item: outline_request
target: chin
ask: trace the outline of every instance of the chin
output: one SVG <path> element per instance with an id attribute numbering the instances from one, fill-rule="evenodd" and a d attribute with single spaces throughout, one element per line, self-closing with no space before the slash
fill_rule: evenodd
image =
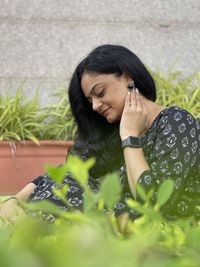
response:
<path id="1" fill-rule="evenodd" d="M 112 118 L 108 117 L 106 118 L 109 123 L 114 123 L 118 121 L 120 121 L 116 118 Z"/>
<path id="2" fill-rule="evenodd" d="M 112 124 L 113 123 L 116 121 L 108 119 L 107 118 L 108 123 Z"/>
<path id="3" fill-rule="evenodd" d="M 113 112 L 109 113 L 106 117 L 106 121 L 107 119 L 108 123 L 112 123 L 110 124 L 120 121 L 121 117 L 121 115 L 120 114 L 115 112 Z"/>

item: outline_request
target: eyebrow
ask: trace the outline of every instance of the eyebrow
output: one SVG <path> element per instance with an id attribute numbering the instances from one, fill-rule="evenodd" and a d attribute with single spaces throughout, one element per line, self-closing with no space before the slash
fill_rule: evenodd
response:
<path id="1" fill-rule="evenodd" d="M 91 95 L 93 92 L 96 86 L 102 83 L 103 82 L 99 82 L 92 86 L 91 90 L 90 88 L 90 92 L 89 95 Z M 89 97 L 90 96 L 87 97 L 86 96 L 87 100 Z"/>

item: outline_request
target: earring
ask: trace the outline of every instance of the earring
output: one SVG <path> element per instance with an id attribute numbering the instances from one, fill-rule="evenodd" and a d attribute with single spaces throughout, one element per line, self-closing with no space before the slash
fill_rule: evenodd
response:
<path id="1" fill-rule="evenodd" d="M 132 82 L 128 84 L 127 87 L 130 92 L 131 92 L 131 91 L 136 89 L 134 82 Z"/>

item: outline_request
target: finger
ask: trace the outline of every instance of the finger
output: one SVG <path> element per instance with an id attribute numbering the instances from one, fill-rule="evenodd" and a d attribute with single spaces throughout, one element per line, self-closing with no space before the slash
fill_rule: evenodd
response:
<path id="1" fill-rule="evenodd" d="M 130 91 L 128 92 L 129 98 L 129 107 L 131 107 L 131 101 L 132 91 Z"/>
<path id="2" fill-rule="evenodd" d="M 142 99 L 140 95 L 139 91 L 136 87 L 135 93 L 136 95 L 136 99 L 137 107 L 141 109 L 142 109 L 143 105 L 142 104 Z"/>
<path id="3" fill-rule="evenodd" d="M 131 103 L 131 93 L 129 90 L 128 92 L 125 99 L 125 104 L 124 108 L 130 107 Z"/>
<path id="4" fill-rule="evenodd" d="M 131 106 L 137 106 L 137 101 L 136 94 L 136 90 L 133 90 L 131 96 Z"/>

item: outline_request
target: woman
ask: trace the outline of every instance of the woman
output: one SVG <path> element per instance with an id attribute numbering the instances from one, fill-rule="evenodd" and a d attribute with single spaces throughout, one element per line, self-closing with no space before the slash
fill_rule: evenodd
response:
<path id="1" fill-rule="evenodd" d="M 103 176 L 107 172 L 119 170 L 121 180 L 123 187 L 122 199 L 115 206 L 115 214 L 118 216 L 128 211 L 131 218 L 135 219 L 138 215 L 135 211 L 127 207 L 125 199 L 132 196 L 136 196 L 135 187 L 137 183 L 142 184 L 146 191 L 153 187 L 152 203 L 156 200 L 157 188 L 167 179 L 173 179 L 175 184 L 173 195 L 162 209 L 163 214 L 168 218 L 186 217 L 192 215 L 199 216 L 195 207 L 200 204 L 200 124 L 190 113 L 178 107 L 165 107 L 155 103 L 156 97 L 156 91 L 153 79 L 143 64 L 137 56 L 125 47 L 114 45 L 102 45 L 93 50 L 77 67 L 72 77 L 69 89 L 69 98 L 72 112 L 78 127 L 78 132 L 74 147 L 71 151 L 85 159 L 94 155 L 97 159 L 97 163 L 90 173 L 89 184 L 94 191 L 98 191 L 100 182 L 98 178 Z M 47 175 L 42 175 L 29 184 L 16 196 L 22 199 L 31 199 L 31 201 L 46 199 L 56 202 L 59 208 L 70 209 L 52 195 L 51 190 L 54 184 Z M 78 209 L 82 209 L 82 188 L 67 174 L 63 182 L 69 184 L 69 189 L 67 197 L 70 205 Z"/>

